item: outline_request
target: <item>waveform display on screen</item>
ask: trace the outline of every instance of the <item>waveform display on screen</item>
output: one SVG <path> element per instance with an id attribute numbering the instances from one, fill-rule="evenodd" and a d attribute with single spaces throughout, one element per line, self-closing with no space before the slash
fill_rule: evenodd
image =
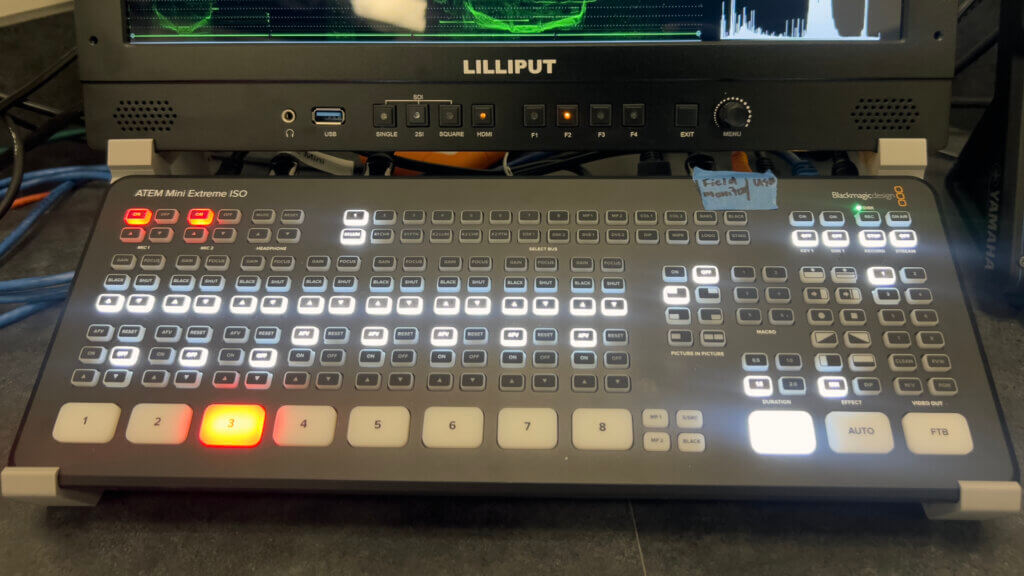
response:
<path id="1" fill-rule="evenodd" d="M 771 30 L 757 24 L 758 10 L 742 6 L 737 8 L 738 0 L 729 0 L 722 3 L 722 18 L 719 36 L 722 40 L 811 40 L 820 41 L 881 40 L 881 34 L 869 34 L 871 10 L 871 0 L 863 0 L 863 21 L 859 35 L 845 35 L 841 34 L 832 0 L 807 0 L 807 10 L 805 16 L 785 20 L 783 30 Z"/>
<path id="2" fill-rule="evenodd" d="M 688 42 L 726 40 L 861 40 L 898 39 L 901 0 L 423 0 L 125 0 L 126 31 L 132 43 L 223 42 Z M 854 11 L 861 25 L 860 36 L 847 32 Z M 872 10 L 863 9 L 870 2 Z"/>

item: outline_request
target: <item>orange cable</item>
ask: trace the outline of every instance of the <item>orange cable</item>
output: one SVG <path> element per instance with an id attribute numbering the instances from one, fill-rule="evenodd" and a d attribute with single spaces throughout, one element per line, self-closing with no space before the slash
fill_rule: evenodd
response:
<path id="1" fill-rule="evenodd" d="M 20 197 L 15 200 L 12 205 L 12 209 L 20 208 L 42 200 L 50 194 L 50 192 L 41 192 Z"/>

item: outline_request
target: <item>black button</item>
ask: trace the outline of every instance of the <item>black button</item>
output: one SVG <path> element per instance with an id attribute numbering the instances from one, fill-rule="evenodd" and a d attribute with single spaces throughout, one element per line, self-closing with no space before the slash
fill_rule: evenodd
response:
<path id="1" fill-rule="evenodd" d="M 570 127 L 578 126 L 579 122 L 578 118 L 579 106 L 574 104 L 572 105 L 558 105 L 556 109 L 556 122 L 557 126 Z"/>
<path id="2" fill-rule="evenodd" d="M 685 128 L 696 128 L 699 124 L 699 106 L 695 104 L 677 104 L 675 108 L 675 126 Z"/>
<path id="3" fill-rule="evenodd" d="M 461 105 L 455 104 L 439 105 L 439 118 L 438 122 L 440 127 L 460 127 L 462 124 L 462 112 Z"/>
<path id="4" fill-rule="evenodd" d="M 373 127 L 396 127 L 395 109 L 395 105 L 373 105 Z"/>
<path id="5" fill-rule="evenodd" d="M 525 127 L 542 127 L 546 125 L 546 107 L 542 104 L 535 104 L 533 105 L 524 105 L 523 110 L 523 122 Z"/>
<path id="6" fill-rule="evenodd" d="M 590 106 L 590 126 L 610 126 L 612 122 L 611 120 L 612 106 L 605 104 L 594 104 Z"/>
<path id="7" fill-rule="evenodd" d="M 490 127 L 494 126 L 494 106 L 489 104 L 478 104 L 472 106 L 472 125 L 475 127 Z"/>
<path id="8" fill-rule="evenodd" d="M 406 106 L 406 125 L 410 127 L 422 127 L 429 126 L 429 109 L 427 105 L 423 104 L 410 104 Z"/>
<path id="9" fill-rule="evenodd" d="M 634 127 L 644 126 L 645 122 L 645 104 L 627 104 L 623 106 L 623 126 Z"/>

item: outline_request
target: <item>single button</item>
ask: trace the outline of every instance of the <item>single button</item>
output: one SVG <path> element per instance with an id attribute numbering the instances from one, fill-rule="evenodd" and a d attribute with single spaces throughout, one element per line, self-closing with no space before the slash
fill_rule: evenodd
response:
<path id="1" fill-rule="evenodd" d="M 888 417 L 884 413 L 876 412 L 831 412 L 826 417 L 825 422 L 829 445 L 833 452 L 844 454 L 886 454 L 892 451 L 894 447 L 893 435 Z"/>
<path id="2" fill-rule="evenodd" d="M 225 447 L 254 447 L 261 441 L 266 412 L 263 406 L 249 404 L 211 404 L 204 410 L 199 437 L 201 443 L 206 446 Z"/>
<path id="3" fill-rule="evenodd" d="M 396 127 L 396 107 L 393 105 L 374 105 L 372 112 L 373 112 L 372 121 L 374 127 Z"/>
<path id="4" fill-rule="evenodd" d="M 554 448 L 557 444 L 557 415 L 554 409 L 546 408 L 504 408 L 499 411 L 497 439 L 498 445 L 504 449 L 537 449 L 546 450 Z"/>
<path id="5" fill-rule="evenodd" d="M 313 446 L 322 447 L 329 446 L 333 441 L 337 419 L 337 414 L 334 408 L 327 406 L 309 406 L 287 405 L 279 408 L 276 413 L 273 434 L 274 443 L 280 446 Z"/>
<path id="6" fill-rule="evenodd" d="M 587 409 L 581 408 L 574 411 L 572 417 L 572 440 L 574 447 L 580 450 L 605 450 L 618 451 L 629 450 L 633 444 L 633 432 L 632 417 L 629 411 L 624 409 Z"/>
<path id="7" fill-rule="evenodd" d="M 104 444 L 109 442 L 113 439 L 121 411 L 120 407 L 112 403 L 92 403 L 73 402 L 62 405 L 58 413 L 52 432 L 52 436 L 57 442 L 64 443 L 91 444 Z"/>
<path id="8" fill-rule="evenodd" d="M 960 414 L 952 413 L 907 413 L 902 420 L 902 425 L 908 448 L 912 453 L 922 455 L 965 455 L 971 453 L 974 447 L 970 430 L 966 418 Z"/>
<path id="9" fill-rule="evenodd" d="M 808 412 L 787 410 L 759 410 L 751 412 L 748 418 L 748 429 L 751 446 L 756 453 L 766 455 L 805 455 L 813 453 L 816 448 L 816 439 L 812 417 Z"/>
<path id="10" fill-rule="evenodd" d="M 182 444 L 187 438 L 193 414 L 192 408 L 185 404 L 167 404 L 143 403 L 135 406 L 132 410 L 126 430 L 126 439 L 132 444 L 160 444 L 173 445 Z"/>
<path id="11" fill-rule="evenodd" d="M 476 448 L 482 445 L 484 417 L 481 409 L 473 407 L 430 407 L 425 410 L 422 439 L 425 446 L 429 448 Z"/>
<path id="12" fill-rule="evenodd" d="M 405 446 L 408 441 L 410 422 L 410 413 L 405 407 L 397 406 L 360 406 L 352 409 L 349 415 L 349 423 L 347 433 L 347 439 L 350 445 L 357 447 L 383 448 L 390 447 L 395 448 Z"/>

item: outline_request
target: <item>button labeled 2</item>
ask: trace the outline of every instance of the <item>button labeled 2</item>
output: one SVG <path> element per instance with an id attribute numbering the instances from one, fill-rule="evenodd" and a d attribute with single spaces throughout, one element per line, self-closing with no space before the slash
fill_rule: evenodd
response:
<path id="1" fill-rule="evenodd" d="M 193 414 L 192 408 L 186 404 L 170 404 L 144 403 L 135 406 L 132 410 L 126 430 L 126 439 L 132 444 L 152 444 L 175 445 L 182 444 L 187 438 Z"/>

